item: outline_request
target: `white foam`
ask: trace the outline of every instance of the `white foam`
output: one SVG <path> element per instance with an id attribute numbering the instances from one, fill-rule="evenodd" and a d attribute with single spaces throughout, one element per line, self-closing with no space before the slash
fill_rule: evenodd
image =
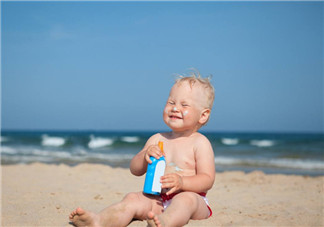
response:
<path id="1" fill-rule="evenodd" d="M 3 157 L 2 158 L 8 161 L 23 163 L 36 162 L 52 162 L 56 160 L 66 159 L 70 160 L 74 160 L 74 157 L 72 157 L 72 154 L 66 151 L 56 151 L 40 149 L 32 147 L 19 147 L 15 148 L 7 147 L 2 147 L 2 153 Z"/>
<path id="2" fill-rule="evenodd" d="M 88 152 L 85 150 L 81 148 L 78 148 L 74 150 L 73 153 L 74 155 L 83 156 L 87 155 Z"/>
<path id="3" fill-rule="evenodd" d="M 215 157 L 215 164 L 224 165 L 243 165 L 256 166 L 267 167 L 288 168 L 298 169 L 317 170 L 324 170 L 324 161 L 307 160 L 285 159 L 272 159 L 268 160 L 262 159 L 240 159 L 224 157 Z"/>
<path id="4" fill-rule="evenodd" d="M 9 154 L 13 154 L 11 155 L 15 154 L 18 154 L 18 151 L 12 148 L 5 146 L 1 146 L 1 149 L 0 147 L 1 152 L 0 153 Z"/>
<path id="5" fill-rule="evenodd" d="M 94 137 L 92 134 L 90 137 L 90 142 L 88 143 L 88 147 L 92 149 L 93 149 L 109 146 L 113 144 L 114 140 L 110 138 L 108 138 Z"/>
<path id="6" fill-rule="evenodd" d="M 269 163 L 272 166 L 289 168 L 304 169 L 315 170 L 313 169 L 324 170 L 324 162 L 319 161 L 305 160 L 301 160 L 283 159 L 276 159 L 274 160 L 270 160 Z"/>
<path id="7" fill-rule="evenodd" d="M 221 141 L 224 145 L 237 145 L 239 143 L 239 139 L 233 138 L 222 138 Z"/>
<path id="8" fill-rule="evenodd" d="M 270 147 L 276 144 L 275 143 L 275 142 L 271 140 L 254 140 L 250 141 L 250 144 L 255 146 L 262 147 Z"/>
<path id="9" fill-rule="evenodd" d="M 117 162 L 120 161 L 126 161 L 124 160 L 130 161 L 133 157 L 135 155 L 127 154 L 122 154 L 124 155 L 118 154 L 112 154 L 94 153 L 89 153 L 87 157 L 88 158 L 98 159 L 102 160 L 113 161 Z"/>
<path id="10" fill-rule="evenodd" d="M 121 137 L 121 140 L 125 142 L 132 143 L 138 142 L 140 139 L 139 137 L 133 136 L 135 137 L 129 136 L 123 136 L 125 137 Z"/>
<path id="11" fill-rule="evenodd" d="M 42 145 L 45 146 L 52 146 L 56 147 L 63 146 L 65 143 L 65 139 L 60 137 L 50 137 L 47 135 L 42 135 Z"/>
<path id="12" fill-rule="evenodd" d="M 233 158 L 221 157 L 215 157 L 215 164 L 226 165 L 232 165 L 239 164 L 242 162 L 240 161 L 242 160 Z"/>
<path id="13" fill-rule="evenodd" d="M 71 157 L 71 153 L 63 151 L 54 151 L 44 150 L 36 149 L 32 149 L 30 154 L 38 156 L 56 157 L 59 158 L 66 158 Z"/>

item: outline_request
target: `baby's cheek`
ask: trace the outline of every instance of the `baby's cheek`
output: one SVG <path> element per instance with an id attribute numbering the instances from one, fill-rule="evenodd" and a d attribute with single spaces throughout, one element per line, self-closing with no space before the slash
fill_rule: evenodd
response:
<path id="1" fill-rule="evenodd" d="M 185 116 L 189 113 L 188 110 L 185 110 L 183 114 L 183 116 Z"/>

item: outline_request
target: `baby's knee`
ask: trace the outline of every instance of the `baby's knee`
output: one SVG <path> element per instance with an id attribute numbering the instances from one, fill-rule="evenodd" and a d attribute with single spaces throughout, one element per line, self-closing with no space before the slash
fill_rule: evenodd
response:
<path id="1" fill-rule="evenodd" d="M 182 192 L 178 194 L 177 197 L 182 200 L 182 202 L 187 204 L 190 207 L 194 207 L 198 205 L 198 201 L 197 194 L 193 192 Z"/>
<path id="2" fill-rule="evenodd" d="M 152 210 L 153 202 L 154 201 L 150 198 L 144 196 L 142 192 L 133 192 L 126 194 L 122 201 L 126 209 L 133 211 L 134 218 L 141 220 L 145 220 L 147 217 L 147 213 Z"/>
<path id="3" fill-rule="evenodd" d="M 123 199 L 124 202 L 133 203 L 135 203 L 139 201 L 139 197 L 138 193 L 134 192 L 132 192 L 127 194 L 126 194 L 124 198 Z"/>

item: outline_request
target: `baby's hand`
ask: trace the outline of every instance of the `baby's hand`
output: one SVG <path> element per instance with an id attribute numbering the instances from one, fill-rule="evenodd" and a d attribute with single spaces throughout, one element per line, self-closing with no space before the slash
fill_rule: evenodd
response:
<path id="1" fill-rule="evenodd" d="M 165 194 L 169 195 L 173 193 L 177 192 L 181 190 L 183 185 L 182 177 L 178 174 L 174 173 L 169 173 L 171 174 L 167 174 L 161 177 L 162 189 L 167 188 L 171 189 Z"/>
<path id="2" fill-rule="evenodd" d="M 161 150 L 158 145 L 152 145 L 148 147 L 145 154 L 145 160 L 150 164 L 153 162 L 150 159 L 151 156 L 157 159 L 161 158 L 163 155 Z"/>

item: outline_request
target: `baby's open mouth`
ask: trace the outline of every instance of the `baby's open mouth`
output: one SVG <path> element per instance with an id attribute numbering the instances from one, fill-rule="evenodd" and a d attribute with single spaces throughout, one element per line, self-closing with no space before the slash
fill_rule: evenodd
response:
<path id="1" fill-rule="evenodd" d="M 183 119 L 180 117 L 175 115 L 171 115 L 170 118 L 173 119 Z"/>

